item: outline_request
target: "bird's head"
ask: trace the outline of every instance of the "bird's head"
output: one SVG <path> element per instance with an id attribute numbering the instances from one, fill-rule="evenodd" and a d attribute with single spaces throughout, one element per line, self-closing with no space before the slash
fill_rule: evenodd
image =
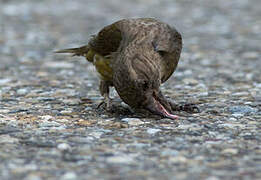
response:
<path id="1" fill-rule="evenodd" d="M 125 56 L 116 64 L 117 68 L 117 73 L 114 73 L 114 77 L 113 82 L 116 89 L 119 95 L 123 101 L 132 107 L 138 108 L 142 108 L 150 111 L 151 113 L 159 115 L 168 118 L 175 119 L 178 117 L 171 114 L 169 109 L 161 102 L 160 92 L 159 88 L 161 83 L 161 74 L 160 61 L 155 60 L 155 54 L 150 55 L 146 56 L 146 53 L 142 53 L 131 58 L 131 60 L 125 59 L 129 56 Z"/>

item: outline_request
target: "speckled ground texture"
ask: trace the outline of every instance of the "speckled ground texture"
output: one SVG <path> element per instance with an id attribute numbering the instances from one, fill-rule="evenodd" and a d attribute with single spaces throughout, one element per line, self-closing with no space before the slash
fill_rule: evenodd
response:
<path id="1" fill-rule="evenodd" d="M 260 57 L 261 47 L 261 21 L 260 0 L 215 1 L 209 0 L 186 0 L 182 1 L 166 0 L 135 0 L 131 1 L 109 0 L 81 0 L 73 1 L 47 0 L 43 1 L 37 0 L 0 0 L 0 173 L 0 180 L 38 180 L 51 179 L 73 180 L 96 179 L 141 179 L 228 180 L 238 179 L 249 180 L 261 178 L 261 61 Z M 176 112 L 181 118 L 175 121 L 132 110 L 122 103 L 115 90 L 110 94 L 114 99 L 114 110 L 111 114 L 96 108 L 102 99 L 99 94 L 98 87 L 99 80 L 94 68 L 83 58 L 52 54 L 54 50 L 86 44 L 91 35 L 112 22 L 126 17 L 155 17 L 176 27 L 182 34 L 184 42 L 182 55 L 177 71 L 162 87 L 162 91 L 169 97 L 180 103 L 189 102 L 197 103 L 202 112 L 195 114 Z"/>

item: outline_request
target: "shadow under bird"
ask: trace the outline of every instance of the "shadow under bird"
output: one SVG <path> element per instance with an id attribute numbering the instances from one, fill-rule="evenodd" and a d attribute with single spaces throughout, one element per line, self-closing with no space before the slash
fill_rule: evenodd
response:
<path id="1" fill-rule="evenodd" d="M 182 38 L 179 32 L 173 27 L 171 27 L 167 24 L 152 18 L 140 18 L 136 19 L 124 19 L 116 22 L 103 28 L 97 35 L 93 36 L 87 45 L 77 48 L 66 49 L 57 51 L 55 53 L 71 53 L 76 56 L 83 56 L 96 67 L 96 69 L 100 75 L 100 93 L 104 98 L 104 102 L 108 111 L 111 106 L 111 101 L 109 97 L 109 87 L 114 86 L 118 94 L 125 103 L 134 108 L 142 108 L 148 110 L 152 113 L 171 119 L 175 119 L 178 117 L 171 112 L 178 110 L 194 109 L 194 107 L 186 106 L 180 106 L 165 98 L 160 89 L 160 85 L 166 81 L 172 75 L 176 68 L 179 60 L 182 48 Z"/>

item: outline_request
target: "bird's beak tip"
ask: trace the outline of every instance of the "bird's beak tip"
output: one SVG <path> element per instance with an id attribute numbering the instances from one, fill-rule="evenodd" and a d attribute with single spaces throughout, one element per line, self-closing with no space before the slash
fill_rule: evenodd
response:
<path id="1" fill-rule="evenodd" d="M 176 120 L 180 117 L 176 116 L 178 115 L 174 115 L 168 112 L 163 105 L 159 104 L 161 103 L 155 100 L 154 103 L 150 104 L 147 107 L 146 105 L 146 109 L 153 113 L 161 116 L 167 118 L 171 119 Z"/>

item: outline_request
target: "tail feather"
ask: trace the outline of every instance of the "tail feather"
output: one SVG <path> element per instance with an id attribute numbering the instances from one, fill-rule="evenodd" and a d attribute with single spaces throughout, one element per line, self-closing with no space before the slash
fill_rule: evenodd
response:
<path id="1" fill-rule="evenodd" d="M 85 56 L 88 52 L 90 49 L 88 45 L 87 45 L 77 48 L 64 49 L 55 51 L 53 52 L 57 53 L 72 53 L 74 57 L 75 56 Z"/>

